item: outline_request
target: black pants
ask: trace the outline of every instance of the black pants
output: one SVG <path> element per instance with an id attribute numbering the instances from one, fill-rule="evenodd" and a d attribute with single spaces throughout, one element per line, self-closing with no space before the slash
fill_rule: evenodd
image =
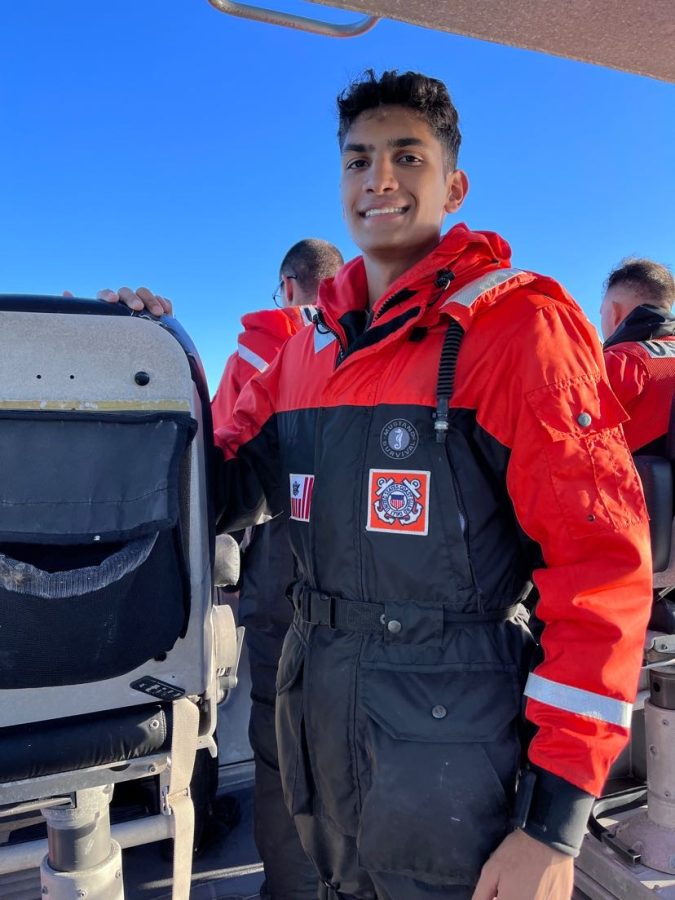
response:
<path id="1" fill-rule="evenodd" d="M 521 753 L 519 731 L 521 662 L 532 640 L 517 621 L 451 630 L 446 643 L 426 641 L 404 645 L 302 622 L 298 616 L 288 632 L 279 668 L 277 707 L 277 736 L 285 799 L 293 814 L 301 840 L 324 882 L 323 898 L 343 900 L 470 900 L 484 861 L 508 833 L 510 810 Z"/>
<path id="2" fill-rule="evenodd" d="M 284 803 L 279 770 L 275 728 L 275 693 L 265 695 L 259 692 L 261 680 L 267 681 L 266 673 L 260 674 L 260 660 L 256 666 L 256 634 L 249 631 L 248 649 L 252 664 L 252 705 L 249 729 L 249 739 L 254 752 L 255 768 L 254 809 L 254 833 L 256 845 L 264 866 L 265 881 L 260 897 L 271 900 L 316 900 L 318 877 L 313 865 L 302 849 L 295 825 Z"/>
<path id="3" fill-rule="evenodd" d="M 405 879 L 398 875 L 392 875 L 391 877 L 377 878 L 374 884 L 377 900 L 426 900 L 431 897 L 437 900 L 470 900 L 474 889 L 461 886 L 447 887 L 431 887 L 410 879 Z M 354 895 L 341 893 L 321 883 L 319 890 L 319 900 L 361 900 L 361 898 Z"/>
<path id="4" fill-rule="evenodd" d="M 245 626 L 252 682 L 249 738 L 254 753 L 255 769 L 254 808 L 254 832 L 256 845 L 264 866 L 265 880 L 261 893 L 263 900 L 316 900 L 318 888 L 318 874 L 302 848 L 294 822 L 285 805 L 281 785 L 275 727 L 276 677 L 283 641 L 291 619 L 291 606 L 285 595 L 285 587 L 293 579 L 293 566 L 284 524 L 275 520 L 254 530 L 253 540 L 245 553 L 239 605 L 239 622 Z"/>

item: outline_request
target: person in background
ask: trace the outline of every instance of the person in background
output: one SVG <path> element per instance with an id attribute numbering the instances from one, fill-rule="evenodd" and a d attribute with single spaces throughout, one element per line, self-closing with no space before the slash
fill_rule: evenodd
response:
<path id="1" fill-rule="evenodd" d="M 260 895 L 263 900 L 317 900 L 318 878 L 315 868 L 303 850 L 292 818 L 285 806 L 280 778 L 275 727 L 276 677 L 283 641 L 291 621 L 293 609 L 285 591 L 294 579 L 294 565 L 284 517 L 277 517 L 269 522 L 247 529 L 241 542 L 242 558 L 238 613 L 238 623 L 244 625 L 251 675 L 251 709 L 249 737 L 255 760 L 254 819 L 255 841 L 264 867 L 265 879 Z M 214 430 L 228 426 L 239 395 L 249 380 L 259 373 L 265 372 L 289 337 L 311 325 L 315 311 L 313 307 L 321 281 L 334 276 L 344 262 L 340 251 L 331 243 L 318 239 L 304 239 L 294 244 L 285 255 L 279 268 L 279 279 L 272 298 L 278 308 L 263 309 L 243 315 L 236 350 L 228 359 L 211 405 Z M 141 287 L 135 292 L 126 287 L 117 291 L 101 290 L 97 296 L 109 302 L 123 301 L 135 311 L 147 308 L 156 315 L 172 314 L 172 302 Z"/>
<path id="2" fill-rule="evenodd" d="M 276 676 L 283 641 L 291 621 L 293 609 L 285 591 L 294 579 L 294 566 L 284 518 L 278 517 L 267 523 L 247 530 L 242 545 L 242 568 L 238 615 L 239 623 L 244 625 L 251 673 L 251 711 L 249 734 L 255 762 L 254 824 L 256 844 L 265 869 L 265 882 L 260 896 L 272 900 L 317 900 L 318 874 L 303 850 L 293 821 L 284 803 L 279 771 L 275 726 Z M 279 270 L 279 282 L 272 298 L 281 307 L 244 314 L 236 351 L 229 358 L 212 403 L 214 429 L 229 425 L 236 401 L 243 387 L 254 375 L 267 369 L 289 337 L 311 324 L 319 284 L 325 278 L 333 277 L 344 262 L 339 250 L 326 240 L 304 239 L 293 245 L 285 255 Z"/>
<path id="3" fill-rule="evenodd" d="M 675 280 L 669 267 L 644 258 L 627 258 L 610 273 L 605 283 L 605 292 L 600 308 L 604 355 L 610 384 L 630 417 L 623 427 L 631 451 L 665 456 L 665 436 L 668 430 L 675 389 L 675 316 L 672 311 L 675 300 Z"/>

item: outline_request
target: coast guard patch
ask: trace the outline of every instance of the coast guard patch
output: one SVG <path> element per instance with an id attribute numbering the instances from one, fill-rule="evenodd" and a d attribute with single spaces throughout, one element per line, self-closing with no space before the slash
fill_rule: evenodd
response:
<path id="1" fill-rule="evenodd" d="M 428 534 L 430 471 L 404 471 L 380 469 L 370 469 L 369 478 L 367 530 L 398 534 L 423 535 Z"/>
<path id="2" fill-rule="evenodd" d="M 386 424 L 382 430 L 380 438 L 380 445 L 383 452 L 392 459 L 400 460 L 409 458 L 416 451 L 419 441 L 418 430 L 408 421 L 400 418 L 392 420 Z"/>
<path id="3" fill-rule="evenodd" d="M 313 489 L 315 477 L 309 474 L 290 474 L 290 491 L 291 511 L 290 518 L 298 521 L 309 522 Z"/>

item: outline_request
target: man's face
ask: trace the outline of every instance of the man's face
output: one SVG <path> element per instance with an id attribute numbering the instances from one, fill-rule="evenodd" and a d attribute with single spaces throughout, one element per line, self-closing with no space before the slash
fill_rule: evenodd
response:
<path id="1" fill-rule="evenodd" d="M 352 237 L 365 256 L 382 257 L 395 256 L 403 261 L 408 256 L 418 258 L 438 243 L 445 213 L 457 211 L 467 190 L 466 176 L 460 170 L 448 170 L 443 147 L 424 119 L 405 107 L 391 105 L 367 111 L 359 115 L 346 135 L 342 155 L 341 191 L 345 217 Z"/>

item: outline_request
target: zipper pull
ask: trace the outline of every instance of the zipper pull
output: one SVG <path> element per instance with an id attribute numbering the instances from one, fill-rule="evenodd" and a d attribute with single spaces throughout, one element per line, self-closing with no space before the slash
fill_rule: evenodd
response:
<path id="1" fill-rule="evenodd" d="M 442 269 L 437 272 L 438 273 L 434 282 L 435 287 L 445 290 L 455 278 L 454 273 L 449 269 Z"/>
<path id="2" fill-rule="evenodd" d="M 449 430 L 449 400 L 448 396 L 442 396 L 438 395 L 436 411 L 433 416 L 434 420 L 434 429 L 437 443 L 445 443 L 447 438 L 447 434 Z"/>

